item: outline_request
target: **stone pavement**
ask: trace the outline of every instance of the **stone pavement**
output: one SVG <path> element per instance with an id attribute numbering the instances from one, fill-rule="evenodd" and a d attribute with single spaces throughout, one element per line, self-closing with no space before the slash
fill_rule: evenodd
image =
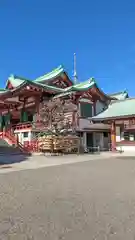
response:
<path id="1" fill-rule="evenodd" d="M 82 156 L 82 159 L 91 159 L 90 161 L 86 161 L 75 164 L 65 164 L 52 167 L 21 171 L 17 171 L 6 174 L 0 174 L 0 240 L 69 240 L 135 240 L 135 162 L 133 157 L 122 160 L 110 157 L 104 158 Z M 67 158 L 62 156 L 63 161 Z M 52 157 L 47 159 L 53 161 Z M 39 162 L 42 162 L 42 158 L 40 158 Z M 95 158 L 98 160 L 91 161 Z M 71 157 L 67 156 L 68 160 Z M 34 161 L 34 158 L 29 161 Z M 56 156 L 55 161 L 58 160 Z"/>
<path id="2" fill-rule="evenodd" d="M 28 156 L 23 158 L 23 156 L 0 156 L 0 162 L 4 164 L 1 164 L 0 167 L 0 173 L 5 173 L 13 171 L 18 171 L 28 169 L 36 169 L 46 167 L 56 166 L 59 165 L 76 163 L 88 161 L 99 160 L 116 158 L 120 157 L 120 158 L 124 156 L 124 157 L 135 156 L 134 152 L 126 153 L 117 153 L 107 152 L 103 152 L 99 154 L 89 154 L 77 155 L 73 154 L 61 156 L 45 156 L 37 154 L 37 155 Z M 11 163 L 13 164 L 8 164 L 9 161 L 13 162 Z"/>
<path id="3" fill-rule="evenodd" d="M 24 156 L 26 157 L 23 160 L 23 156 L 0 156 L 0 162 L 3 163 L 0 167 L 0 173 L 4 173 L 14 171 L 16 171 L 28 169 L 35 169 L 44 167 L 48 167 L 66 164 L 69 164 L 74 163 L 87 161 L 100 159 L 107 158 L 108 158 L 108 154 L 107 153 L 105 154 L 101 153 L 103 154 L 93 154 L 75 155 L 75 154 L 60 156 L 53 156 L 33 155 L 28 157 Z M 12 164 L 8 164 L 9 160 L 10 157 L 10 162 L 12 162 Z"/>

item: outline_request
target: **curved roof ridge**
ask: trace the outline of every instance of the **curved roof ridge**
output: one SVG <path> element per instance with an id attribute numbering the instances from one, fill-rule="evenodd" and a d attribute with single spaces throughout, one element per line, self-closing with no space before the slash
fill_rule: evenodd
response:
<path id="1" fill-rule="evenodd" d="M 119 100 L 121 100 L 125 99 L 129 97 L 127 90 L 126 89 L 124 90 L 123 91 L 110 94 L 109 95 L 109 96 L 114 97 Z"/>
<path id="2" fill-rule="evenodd" d="M 33 81 L 27 78 L 22 77 L 15 74 L 13 75 L 14 77 L 14 79 L 27 81 L 28 80 Z"/>
<path id="3" fill-rule="evenodd" d="M 59 65 L 59 66 L 48 73 L 44 74 L 44 75 L 39 77 L 34 80 L 35 81 L 39 81 L 48 80 L 58 75 L 63 72 L 64 72 L 64 67 L 61 65 Z"/>
<path id="4" fill-rule="evenodd" d="M 79 83 L 72 85 L 75 87 L 79 87 L 89 83 L 89 84 L 92 83 L 96 83 L 94 78 L 92 77 L 90 78 L 89 79 Z"/>
<path id="5" fill-rule="evenodd" d="M 112 100 L 116 100 L 116 98 L 112 96 L 112 97 L 104 92 L 98 85 L 95 78 L 93 76 L 92 79 L 93 79 L 98 90 L 108 99 Z"/>
<path id="6" fill-rule="evenodd" d="M 112 102 L 112 103 L 117 102 L 121 102 L 126 101 L 135 100 L 135 97 L 129 97 L 131 98 L 121 99 L 117 100 Z"/>
<path id="7" fill-rule="evenodd" d="M 110 96 L 105 93 L 99 88 L 97 83 L 94 77 L 92 77 L 87 80 L 83 82 L 78 83 L 64 89 L 64 92 L 75 91 L 86 91 L 91 88 L 95 85 L 98 90 L 107 98 L 111 100 L 116 100 L 116 98 L 114 97 L 111 98 Z"/>
<path id="8" fill-rule="evenodd" d="M 51 80 L 55 78 L 64 73 L 66 74 L 69 80 L 72 84 L 71 85 L 73 84 L 71 79 L 69 78 L 68 73 L 67 73 L 62 65 L 59 65 L 58 67 L 54 69 L 50 72 L 38 78 L 37 78 L 34 80 L 33 81 L 33 82 L 41 83 L 45 81 Z M 6 89 L 9 81 L 10 81 L 13 86 L 14 87 L 18 87 L 22 82 L 29 81 L 29 80 L 29 79 L 22 77 L 19 76 L 14 74 L 10 74 L 6 83 Z M 30 80 L 31 81 L 32 81 L 32 80 Z"/>
<path id="9" fill-rule="evenodd" d="M 71 91 L 84 90 L 82 89 L 86 90 L 95 84 L 95 82 L 94 78 L 91 78 L 87 80 L 73 85 L 69 87 L 63 89 L 64 92 Z"/>
<path id="10" fill-rule="evenodd" d="M 19 85 L 28 80 L 26 79 L 13 74 L 10 74 L 6 82 L 5 88 L 7 88 L 8 83 L 10 80 L 10 82 L 14 88 L 18 87 Z"/>
<path id="11" fill-rule="evenodd" d="M 112 95 L 110 96 L 115 95 L 126 93 L 128 93 L 126 89 L 121 91 L 116 92 L 109 94 L 111 93 L 108 94 L 109 96 Z"/>
<path id="12" fill-rule="evenodd" d="M 63 88 L 62 90 L 61 88 L 49 85 L 40 83 L 39 82 L 35 82 L 31 80 L 25 79 L 27 80 L 19 80 L 21 81 L 15 88 L 11 89 L 5 89 L 5 91 L 1 91 L 0 93 L 0 97 L 1 96 L 8 93 L 11 94 L 16 92 L 22 88 L 23 87 L 28 86 L 26 85 L 31 85 L 41 88 L 50 90 L 58 93 L 62 93 L 63 92 Z M 18 80 L 16 79 L 12 78 L 14 79 L 12 80 Z"/>

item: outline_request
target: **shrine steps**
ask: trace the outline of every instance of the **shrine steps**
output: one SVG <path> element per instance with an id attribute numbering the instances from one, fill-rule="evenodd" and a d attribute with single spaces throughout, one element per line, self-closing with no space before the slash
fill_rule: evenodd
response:
<path id="1" fill-rule="evenodd" d="M 20 154 L 18 155 L 22 154 L 22 152 L 19 148 L 15 146 L 9 145 L 9 143 L 3 139 L 0 139 L 0 155 L 15 155 Z"/>
<path id="2" fill-rule="evenodd" d="M 7 132 L 6 133 L 0 132 L 0 155 L 13 155 L 28 154 L 28 151 L 25 150 L 23 145 L 21 143 L 17 142 L 17 141 L 14 135 L 12 135 Z"/>

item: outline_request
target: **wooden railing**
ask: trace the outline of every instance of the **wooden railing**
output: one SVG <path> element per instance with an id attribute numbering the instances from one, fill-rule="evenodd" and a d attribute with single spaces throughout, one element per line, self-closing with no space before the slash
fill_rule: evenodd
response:
<path id="1" fill-rule="evenodd" d="M 15 135 L 10 132 L 12 131 L 7 130 L 9 131 L 4 131 L 3 134 L 3 139 L 5 137 L 10 140 L 12 144 L 17 146 L 20 150 L 21 152 L 26 153 L 27 151 L 27 149 L 25 149 L 24 145 L 23 147 L 23 143 L 22 145 L 18 140 L 18 139 Z"/>
<path id="2" fill-rule="evenodd" d="M 17 137 L 12 133 L 11 129 L 9 130 L 5 130 L 7 131 L 0 132 L 0 138 L 4 138 L 2 139 L 6 138 L 14 145 L 15 145 L 19 148 L 21 152 L 26 153 L 39 152 L 39 150 L 38 141 L 36 139 L 29 142 L 30 141 L 25 141 L 24 144 L 23 144 L 19 142 Z"/>
<path id="3" fill-rule="evenodd" d="M 17 140 L 15 136 L 11 135 L 12 134 L 7 131 L 4 131 L 3 133 L 3 137 L 7 137 L 12 143 L 13 144 L 17 145 Z"/>
<path id="4" fill-rule="evenodd" d="M 32 127 L 32 122 L 23 122 L 25 123 L 20 123 L 13 125 L 12 126 L 13 129 L 15 130 L 28 129 Z"/>
<path id="5" fill-rule="evenodd" d="M 18 130 L 31 129 L 31 128 L 35 129 L 39 129 L 42 130 L 40 129 L 44 130 L 48 129 L 48 124 L 45 125 L 43 122 L 39 121 L 35 122 L 28 122 L 20 123 L 13 125 L 12 126 L 12 127 L 14 131 Z"/>

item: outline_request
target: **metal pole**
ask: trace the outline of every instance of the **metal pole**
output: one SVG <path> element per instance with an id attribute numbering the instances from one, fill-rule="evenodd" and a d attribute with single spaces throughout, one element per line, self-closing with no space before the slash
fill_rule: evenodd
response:
<path id="1" fill-rule="evenodd" d="M 76 53 L 74 53 L 74 76 L 73 74 L 74 78 L 74 84 L 77 84 L 77 76 L 76 63 Z"/>

